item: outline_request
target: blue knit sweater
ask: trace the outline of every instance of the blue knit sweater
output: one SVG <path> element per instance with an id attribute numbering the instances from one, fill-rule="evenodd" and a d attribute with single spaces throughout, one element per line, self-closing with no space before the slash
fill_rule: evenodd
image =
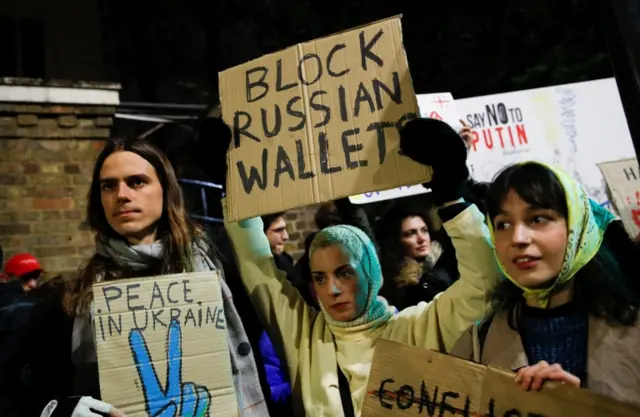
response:
<path id="1" fill-rule="evenodd" d="M 588 314 L 578 310 L 572 302 L 562 306 L 550 309 L 542 309 L 523 306 L 519 328 L 528 361 L 532 365 L 544 360 L 550 364 L 560 364 L 564 370 L 580 378 L 582 385 L 586 386 L 587 373 L 588 339 Z"/>

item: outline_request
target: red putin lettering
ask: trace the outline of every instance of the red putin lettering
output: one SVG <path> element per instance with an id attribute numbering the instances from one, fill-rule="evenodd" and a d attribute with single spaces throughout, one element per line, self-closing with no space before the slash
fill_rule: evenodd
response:
<path id="1" fill-rule="evenodd" d="M 491 150 L 502 150 L 506 152 L 526 150 L 529 144 L 529 140 L 522 110 L 516 107 L 512 108 L 508 108 L 503 102 L 496 104 L 486 104 L 484 113 L 479 113 L 467 114 L 466 119 L 467 123 L 471 126 L 473 138 L 471 144 L 471 150 L 476 152 L 482 149 Z"/>
<path id="2" fill-rule="evenodd" d="M 635 201 L 634 203 L 631 196 L 626 196 L 626 201 L 631 213 L 631 217 L 636 227 L 640 228 L 640 191 L 635 191 Z"/>

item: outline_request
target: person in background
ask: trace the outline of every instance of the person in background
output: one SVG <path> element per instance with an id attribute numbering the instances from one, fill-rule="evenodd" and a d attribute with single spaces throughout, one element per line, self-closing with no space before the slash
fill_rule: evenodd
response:
<path id="1" fill-rule="evenodd" d="M 27 366 L 29 359 L 28 346 L 31 314 L 35 303 L 27 294 L 36 288 L 43 269 L 37 259 L 31 254 L 25 253 L 16 255 L 8 260 L 0 281 L 0 415 L 10 417 L 24 415 L 24 404 L 30 400 L 30 393 Z"/>
<path id="2" fill-rule="evenodd" d="M 287 224 L 284 211 L 278 213 L 261 216 L 264 226 L 264 232 L 268 239 L 271 251 L 273 255 L 277 267 L 286 273 L 287 278 L 291 284 L 303 293 L 305 285 L 299 270 L 295 266 L 295 262 L 293 257 L 285 251 L 285 246 L 290 237 L 287 228 Z"/>
<path id="3" fill-rule="evenodd" d="M 264 227 L 264 232 L 268 239 L 270 247 L 278 268 L 286 272 L 289 272 L 293 266 L 294 262 L 293 257 L 286 252 L 285 251 L 285 246 L 290 237 L 287 229 L 287 225 L 284 212 L 281 212 L 268 215 L 262 216 Z"/>
<path id="4" fill-rule="evenodd" d="M 400 310 L 423 301 L 430 301 L 439 293 L 445 290 L 459 278 L 455 251 L 450 238 L 443 229 L 437 215 L 437 204 L 417 210 L 400 201 L 386 213 L 382 217 L 378 223 L 376 236 L 380 249 L 380 256 L 384 275 L 387 279 L 381 293 L 387 299 Z M 458 189 L 438 190 L 430 193 L 433 200 L 443 199 L 437 194 L 448 193 L 455 193 L 464 197 L 465 201 L 473 204 L 484 214 L 486 210 L 485 200 L 488 184 L 478 182 L 469 176 L 459 181 L 451 181 Z M 425 121 L 418 121 L 407 125 L 403 137 L 403 151 L 406 155 L 419 162 L 423 162 L 424 155 L 421 143 L 424 139 L 424 133 L 420 127 L 430 123 Z M 433 133 L 449 141 L 455 141 L 460 137 L 463 141 L 468 155 L 472 146 L 473 134 L 471 128 L 461 119 L 463 129 L 456 134 L 447 123 L 432 123 Z M 426 183 L 425 188 L 431 188 Z"/>
<path id="5" fill-rule="evenodd" d="M 286 362 L 280 358 L 267 331 L 265 329 L 260 336 L 259 345 L 260 352 L 264 362 L 267 380 L 274 405 L 278 408 L 276 415 L 292 415 L 291 390 Z M 290 237 L 288 231 L 284 212 L 281 212 L 263 216 L 264 232 L 267 237 L 277 268 L 286 273 L 287 280 L 295 287 L 302 291 L 303 283 L 295 267 L 294 258 L 284 250 Z"/>
<path id="6" fill-rule="evenodd" d="M 340 224 L 344 221 L 343 220 L 339 212 L 335 201 L 329 201 L 331 202 L 322 203 L 316 212 L 314 219 L 315 224 L 317 229 L 320 230 L 324 229 L 324 228 Z"/>
<path id="7" fill-rule="evenodd" d="M 4 272 L 6 278 L 11 281 L 16 281 L 20 282 L 23 292 L 27 293 L 35 289 L 42 274 L 43 270 L 38 260 L 32 255 L 28 253 L 21 253 L 10 258 L 5 265 Z"/>
<path id="8" fill-rule="evenodd" d="M 397 204 L 385 214 L 379 224 L 378 238 L 383 275 L 387 278 L 380 294 L 400 310 L 423 301 L 430 301 L 439 293 L 445 290 L 458 279 L 457 264 L 451 241 L 443 232 L 435 232 L 429 215 L 401 204 Z"/>
<path id="9" fill-rule="evenodd" d="M 640 305 L 640 286 L 637 276 L 638 251 L 622 225 L 611 213 L 588 197 L 583 187 L 561 170 L 536 162 L 528 162 L 507 167 L 492 182 L 487 202 L 491 237 L 495 245 L 495 256 L 506 278 L 495 291 L 493 298 L 493 315 L 473 326 L 460 339 L 450 353 L 461 358 L 517 372 L 515 382 L 527 390 L 539 390 L 547 380 L 584 388 L 624 401 L 640 405 L 640 363 L 639 359 L 640 331 L 638 312 Z"/>

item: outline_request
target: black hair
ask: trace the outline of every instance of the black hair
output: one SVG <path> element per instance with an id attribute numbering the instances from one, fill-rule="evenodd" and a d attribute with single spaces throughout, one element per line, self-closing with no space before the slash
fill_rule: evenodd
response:
<path id="1" fill-rule="evenodd" d="M 403 221 L 410 217 L 419 217 L 425 222 L 432 241 L 440 240 L 434 228 L 430 217 L 424 212 L 399 203 L 386 212 L 379 223 L 377 233 L 377 240 L 380 245 L 380 259 L 383 275 L 389 283 L 398 273 L 405 259 L 406 254 L 404 248 L 399 241 L 401 235 L 402 225 Z"/>
<path id="2" fill-rule="evenodd" d="M 261 216 L 263 223 L 263 231 L 267 231 L 273 222 L 277 219 L 284 216 L 285 212 L 277 212 L 279 213 L 275 213 L 267 215 Z"/>
<path id="3" fill-rule="evenodd" d="M 318 209 L 314 217 L 314 221 L 316 225 L 319 230 L 335 225 L 342 224 L 342 219 L 334 203 L 323 203 Z"/>
<path id="4" fill-rule="evenodd" d="M 579 270 L 574 278 L 574 303 L 577 308 L 609 323 L 630 326 L 635 325 L 640 304 L 640 290 L 638 282 L 634 278 L 634 265 L 640 253 L 626 232 L 620 221 L 613 221 L 605 232 L 602 245 L 592 260 Z M 493 222 L 503 202 L 511 190 L 515 191 L 521 199 L 535 207 L 554 210 L 566 219 L 569 214 L 564 189 L 560 181 L 552 171 L 543 165 L 534 163 L 527 163 L 507 167 L 494 179 L 487 197 L 489 220 Z M 495 312 L 508 312 L 510 328 L 517 330 L 519 320 L 519 308 L 523 302 L 523 291 L 506 278 L 495 290 L 492 298 Z"/>
<path id="5" fill-rule="evenodd" d="M 511 190 L 515 191 L 520 198 L 532 206 L 553 210 L 566 219 L 568 215 L 568 208 L 563 186 L 553 172 L 543 165 L 532 163 L 517 165 L 511 165 L 498 174 L 491 184 L 486 197 L 486 202 L 489 219 L 492 223 L 501 210 L 502 205 Z"/>

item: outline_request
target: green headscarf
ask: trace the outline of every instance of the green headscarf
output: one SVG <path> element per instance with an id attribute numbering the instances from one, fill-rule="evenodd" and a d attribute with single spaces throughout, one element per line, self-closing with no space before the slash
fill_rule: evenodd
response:
<path id="1" fill-rule="evenodd" d="M 584 188 L 567 174 L 561 170 L 543 163 L 535 162 L 525 162 L 517 165 L 537 164 L 545 167 L 554 173 L 564 190 L 568 211 L 568 217 L 567 221 L 568 229 L 567 245 L 562 266 L 559 275 L 549 289 L 530 289 L 521 285 L 506 273 L 503 265 L 498 261 L 502 274 L 523 291 L 524 297 L 528 299 L 534 299 L 541 308 L 546 308 L 555 289 L 559 288 L 571 280 L 579 270 L 587 264 L 596 254 L 600 248 L 606 228 L 616 218 L 613 214 L 589 198 Z M 495 251 L 495 238 L 492 219 L 489 219 L 488 224 Z M 499 259 L 496 252 L 496 259 Z"/>
<path id="2" fill-rule="evenodd" d="M 326 312 L 321 302 L 319 304 L 328 323 L 338 327 L 354 327 L 382 319 L 387 321 L 395 311 L 393 307 L 389 306 L 386 300 L 378 295 L 383 283 L 383 279 L 379 259 L 377 255 L 375 246 L 369 237 L 361 230 L 355 227 L 347 225 L 338 225 L 326 228 L 317 233 L 312 242 L 309 252 L 311 258 L 313 254 L 318 248 L 333 245 L 339 245 L 350 260 L 352 266 L 356 271 L 363 285 L 359 288 L 362 293 L 356 296 L 366 297 L 366 302 L 360 316 L 349 322 L 338 322 L 332 319 Z"/>

